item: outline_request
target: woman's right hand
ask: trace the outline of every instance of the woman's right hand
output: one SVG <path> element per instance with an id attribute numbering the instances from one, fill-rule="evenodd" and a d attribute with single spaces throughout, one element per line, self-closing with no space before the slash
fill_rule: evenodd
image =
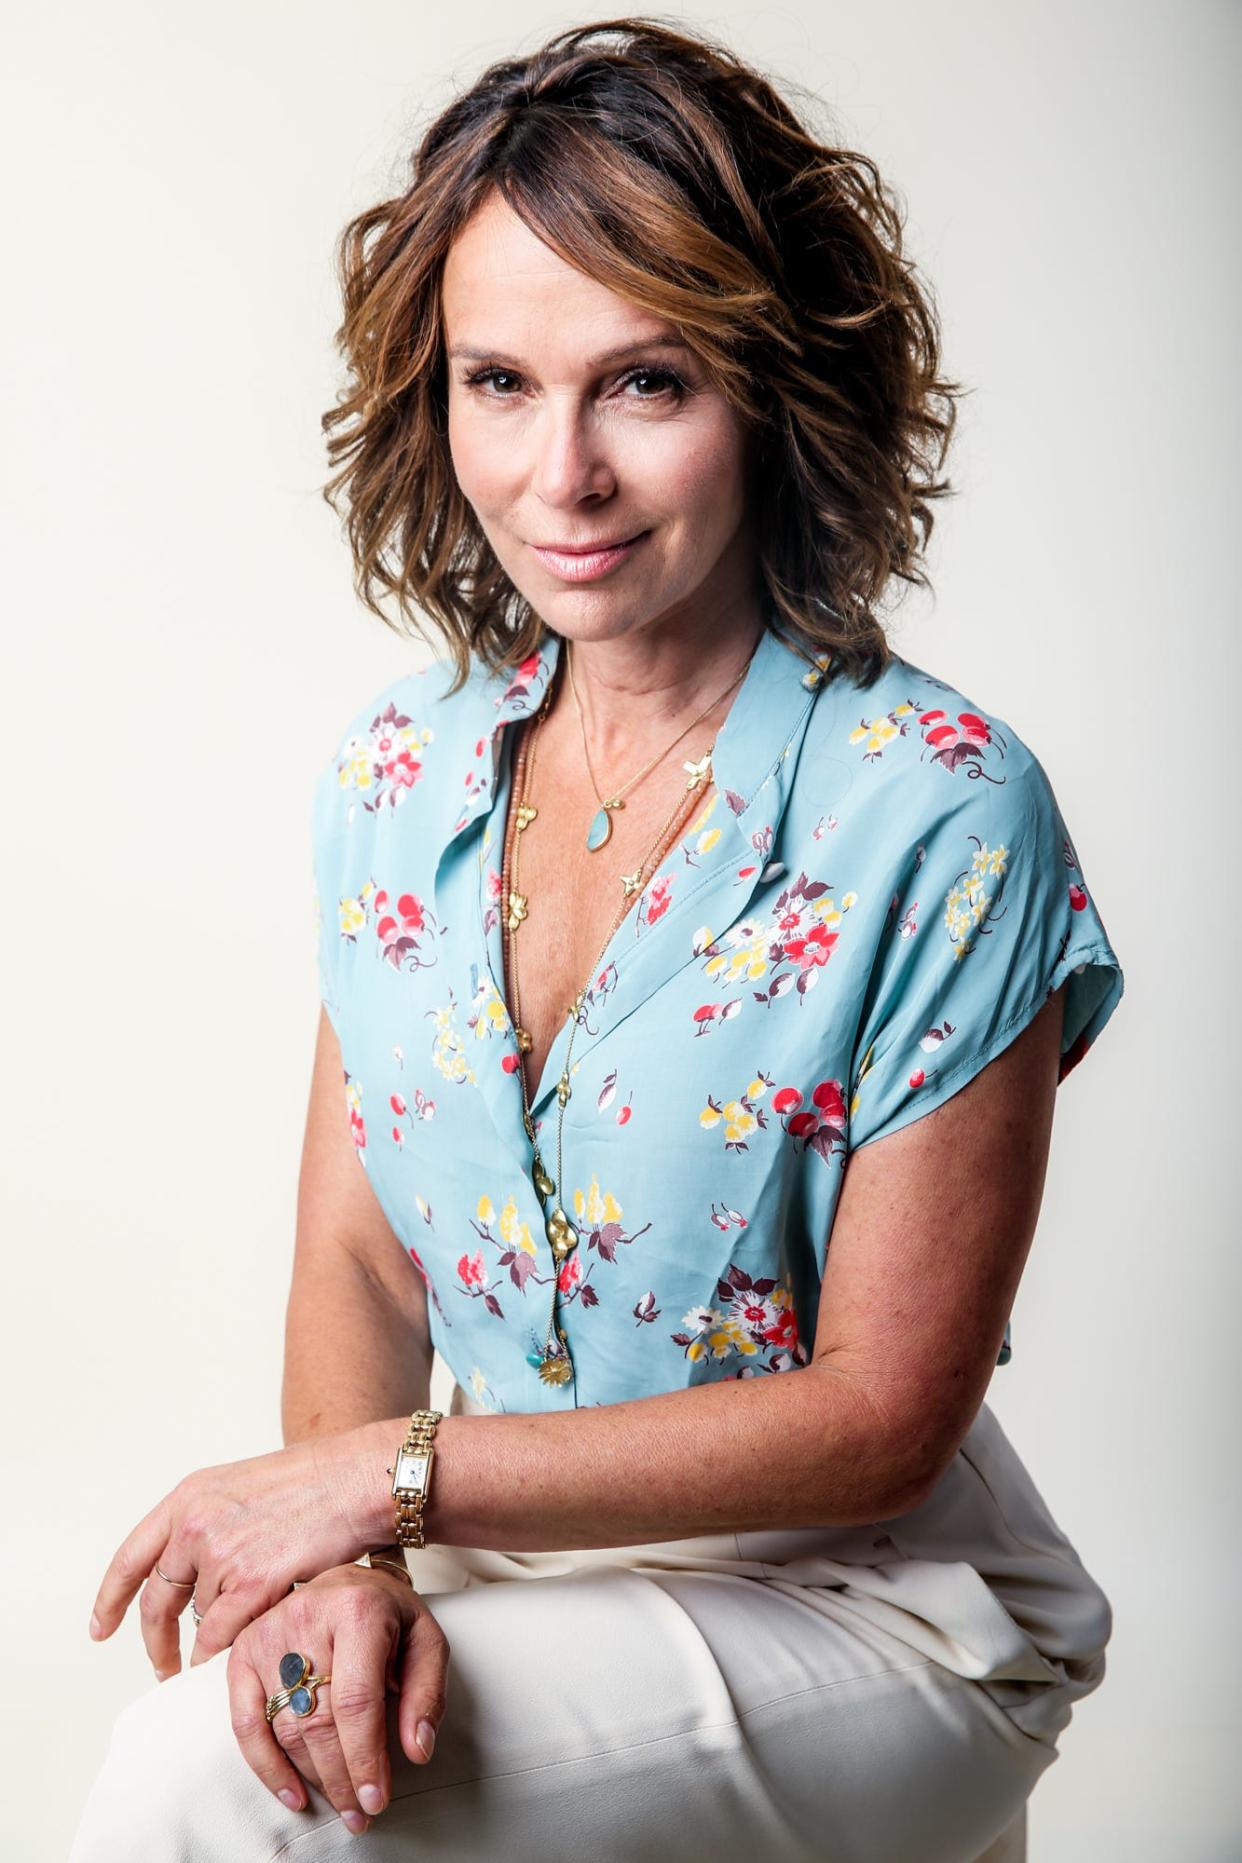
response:
<path id="1" fill-rule="evenodd" d="M 395 1573 L 348 1564 L 325 1571 L 246 1624 L 232 1644 L 227 1664 L 232 1725 L 245 1759 L 264 1784 L 292 1811 L 308 1803 L 303 1779 L 323 1792 L 355 1834 L 388 1804 L 391 1792 L 386 1694 L 399 1693 L 398 1728 L 401 1747 L 412 1763 L 426 1762 L 445 1704 L 450 1644 L 422 1598 Z M 316 1673 L 331 1674 L 331 1682 L 317 1689 L 315 1711 L 302 1719 L 285 1707 L 268 1724 L 265 1714 L 267 1698 L 283 1689 L 279 1671 L 282 1655 L 295 1651 L 305 1655 Z"/>

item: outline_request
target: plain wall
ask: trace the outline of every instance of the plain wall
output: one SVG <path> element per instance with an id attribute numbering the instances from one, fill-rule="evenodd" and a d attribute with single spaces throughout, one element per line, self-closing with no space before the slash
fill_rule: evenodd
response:
<path id="1" fill-rule="evenodd" d="M 99 1648 L 85 1633 L 93 1593 L 120 1538 L 189 1469 L 274 1448 L 297 1168 L 317 1011 L 309 836 L 311 785 L 352 711 L 425 653 L 369 617 L 353 597 L 347 548 L 318 489 L 326 474 L 319 420 L 338 383 L 332 243 L 348 215 L 401 184 L 406 149 L 425 120 L 487 61 L 590 14 L 481 2 L 453 13 L 377 0 L 172 7 L 77 3 L 12 13 L 5 31 L 4 554 L 5 1414 L 5 1855 L 61 1859 L 120 1705 L 151 1683 L 135 1617 Z M 1031 1804 L 1031 1863 L 1198 1863 L 1239 1855 L 1234 1568 L 1239 1511 L 1234 1441 L 1239 1265 L 1234 1127 L 1236 766 L 1235 465 L 1239 8 L 1224 4 L 798 4 L 678 9 L 766 67 L 812 86 L 906 202 L 908 248 L 937 294 L 948 373 L 970 385 L 930 555 L 937 596 L 906 601 L 891 622 L 898 649 L 1013 723 L 1047 768 L 1127 979 L 1124 1000 L 1096 1048 L 1060 1091 L 1043 1214 L 1014 1319 L 1015 1354 L 989 1398 L 1117 1614 L 1106 1684 L 1080 1708 Z"/>

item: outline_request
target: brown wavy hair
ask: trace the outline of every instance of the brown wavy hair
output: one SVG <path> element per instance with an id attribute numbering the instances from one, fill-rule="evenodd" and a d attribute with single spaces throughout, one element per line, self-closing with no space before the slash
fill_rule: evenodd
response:
<path id="1" fill-rule="evenodd" d="M 562 258 L 629 301 L 672 322 L 740 417 L 751 446 L 759 570 L 770 623 L 865 686 L 880 674 L 893 653 L 873 608 L 892 578 L 931 586 L 919 558 L 933 529 L 932 501 L 953 490 L 939 475 L 955 423 L 960 384 L 940 379 L 940 334 L 933 302 L 902 249 L 903 213 L 869 156 L 816 138 L 766 78 L 714 42 L 655 16 L 627 16 L 566 28 L 528 55 L 495 61 L 430 122 L 410 161 L 408 187 L 349 221 L 335 251 L 344 315 L 334 338 L 349 372 L 333 408 L 322 416 L 332 474 L 322 493 L 338 516 L 343 495 L 358 595 L 390 627 L 380 599 L 390 594 L 415 636 L 420 608 L 444 634 L 462 684 L 477 654 L 493 672 L 519 662 L 539 645 L 547 626 L 505 574 L 457 483 L 447 440 L 447 381 L 440 302 L 441 271 L 452 240 L 492 188 Z"/>

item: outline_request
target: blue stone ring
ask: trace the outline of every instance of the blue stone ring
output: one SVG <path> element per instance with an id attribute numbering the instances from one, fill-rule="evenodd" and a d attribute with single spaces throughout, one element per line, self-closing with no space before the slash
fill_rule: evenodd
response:
<path id="1" fill-rule="evenodd" d="M 317 1689 L 331 1682 L 330 1674 L 313 1674 L 310 1659 L 297 1652 L 288 1652 L 280 1659 L 279 1672 L 282 1689 L 268 1698 L 265 1711 L 269 1725 L 276 1714 L 286 1707 L 301 1719 L 309 1716 L 315 1710 Z"/>

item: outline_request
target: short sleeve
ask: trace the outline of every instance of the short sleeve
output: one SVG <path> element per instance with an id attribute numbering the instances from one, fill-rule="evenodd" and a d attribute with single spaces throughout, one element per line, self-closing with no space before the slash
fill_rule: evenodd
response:
<path id="1" fill-rule="evenodd" d="M 1055 990 L 1067 986 L 1058 1083 L 1081 1061 L 1121 999 L 1124 978 L 1048 778 L 1035 755 L 1022 746 L 1001 782 L 933 769 L 927 775 L 963 787 L 937 793 L 922 834 L 910 836 L 869 979 L 853 1053 L 847 1149 L 852 1150 L 901 1128 L 945 1102 L 1014 1040 Z"/>

